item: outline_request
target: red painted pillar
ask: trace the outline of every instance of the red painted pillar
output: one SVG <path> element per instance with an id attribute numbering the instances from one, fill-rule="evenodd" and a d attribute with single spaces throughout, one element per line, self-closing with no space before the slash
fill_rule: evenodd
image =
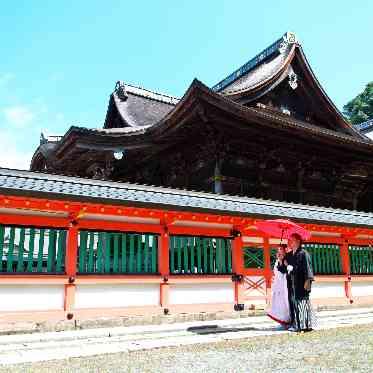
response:
<path id="1" fill-rule="evenodd" d="M 352 297 L 351 286 L 351 277 L 350 268 L 349 249 L 348 251 L 349 245 L 348 238 L 346 237 L 345 236 L 342 244 L 340 248 L 340 252 L 342 264 L 342 269 L 343 273 L 346 277 L 344 284 L 346 297 L 350 300 L 350 303 L 353 303 Z"/>
<path id="2" fill-rule="evenodd" d="M 167 226 L 164 226 L 164 230 L 161 234 L 159 241 L 158 256 L 158 271 L 162 278 L 160 286 L 160 303 L 161 307 L 167 307 L 169 303 L 169 286 L 168 282 L 169 272 L 169 236 Z"/>
<path id="3" fill-rule="evenodd" d="M 264 264 L 264 274 L 266 285 L 266 303 L 268 304 L 271 298 L 271 289 L 272 275 L 272 271 L 270 259 L 270 251 L 269 238 L 264 236 L 263 240 L 263 244 Z"/>
<path id="4" fill-rule="evenodd" d="M 232 253 L 232 272 L 237 275 L 244 275 L 243 247 L 243 243 L 241 233 L 239 230 L 236 230 L 237 233 L 233 240 Z M 235 304 L 243 303 L 243 295 L 242 282 L 236 281 L 234 283 L 234 300 Z"/>
<path id="5" fill-rule="evenodd" d="M 65 285 L 65 290 L 64 309 L 67 313 L 71 313 L 74 307 L 75 299 L 75 280 L 77 264 L 78 242 L 78 229 L 76 225 L 72 225 L 68 231 L 67 240 L 67 244 L 65 260 L 66 275 L 67 275 L 69 279 L 69 283 Z"/>

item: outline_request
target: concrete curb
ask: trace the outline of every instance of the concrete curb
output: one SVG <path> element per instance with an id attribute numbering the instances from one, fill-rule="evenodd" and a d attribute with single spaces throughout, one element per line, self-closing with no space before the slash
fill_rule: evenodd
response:
<path id="1" fill-rule="evenodd" d="M 0 335 L 28 334 L 35 333 L 55 332 L 107 328 L 153 325 L 159 325 L 180 323 L 200 321 L 211 321 L 218 320 L 237 319 L 265 315 L 265 310 L 261 309 L 249 309 L 247 310 L 226 312 L 228 311 L 190 313 L 183 313 L 163 315 L 143 315 L 112 317 L 106 317 L 87 319 L 61 320 L 55 321 L 31 322 L 18 322 L 0 323 Z M 316 311 L 328 311 L 351 310 L 361 308 L 353 305 L 342 305 L 338 306 L 322 306 L 316 307 Z"/>
<path id="2" fill-rule="evenodd" d="M 61 320 L 55 321 L 31 322 L 18 322 L 0 323 L 0 335 L 24 334 L 48 332 L 55 332 L 79 330 L 119 327 L 125 327 L 147 325 L 155 325 L 170 324 L 200 321 L 207 321 L 244 318 L 265 315 L 265 310 L 250 310 L 226 312 L 227 311 L 190 313 L 185 313 L 162 315 L 143 315 L 112 317 L 106 317 L 87 319 Z"/>

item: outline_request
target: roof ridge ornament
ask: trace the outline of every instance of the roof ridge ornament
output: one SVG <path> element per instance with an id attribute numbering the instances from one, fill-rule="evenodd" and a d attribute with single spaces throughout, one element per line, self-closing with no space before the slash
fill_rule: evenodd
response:
<path id="1" fill-rule="evenodd" d="M 122 81 L 118 81 L 115 87 L 115 91 L 120 99 L 125 102 L 129 96 L 129 94 L 133 94 L 139 96 L 165 103 L 175 105 L 180 101 L 180 99 L 169 95 L 147 89 L 140 87 L 128 84 L 126 84 Z"/>
<path id="2" fill-rule="evenodd" d="M 293 44 L 297 43 L 297 39 L 295 33 L 291 32 L 286 32 L 283 37 L 283 41 L 280 44 L 278 49 L 281 54 L 284 54 L 289 46 Z"/>
<path id="3" fill-rule="evenodd" d="M 121 81 L 117 81 L 117 82 L 115 86 L 115 91 L 120 99 L 123 101 L 126 101 L 128 98 L 128 93 L 127 95 L 125 84 Z"/>
<path id="4" fill-rule="evenodd" d="M 41 132 L 40 137 L 40 145 L 42 145 L 48 143 L 48 141 L 46 137 L 45 137 L 43 132 Z"/>

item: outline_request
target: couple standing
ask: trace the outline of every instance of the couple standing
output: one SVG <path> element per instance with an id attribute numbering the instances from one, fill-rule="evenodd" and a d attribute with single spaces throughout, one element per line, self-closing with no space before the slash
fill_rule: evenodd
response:
<path id="1" fill-rule="evenodd" d="M 274 279 L 272 287 L 272 297 L 271 308 L 268 313 L 268 316 L 281 324 L 290 331 L 308 331 L 313 329 L 314 325 L 314 316 L 309 297 L 311 290 L 311 284 L 314 278 L 310 256 L 301 246 L 302 240 L 299 234 L 293 233 L 288 240 L 288 246 L 284 245 L 279 247 L 277 255 L 277 259 L 274 268 Z"/>

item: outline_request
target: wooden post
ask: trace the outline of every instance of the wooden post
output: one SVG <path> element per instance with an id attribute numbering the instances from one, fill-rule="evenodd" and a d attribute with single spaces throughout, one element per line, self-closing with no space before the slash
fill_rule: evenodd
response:
<path id="1" fill-rule="evenodd" d="M 266 285 L 266 303 L 269 304 L 271 297 L 271 291 L 272 273 L 270 255 L 270 251 L 271 251 L 269 243 L 269 238 L 264 236 L 263 240 L 263 244 L 264 264 L 264 274 Z"/>
<path id="2" fill-rule="evenodd" d="M 244 271 L 243 250 L 243 243 L 241 234 L 240 230 L 235 230 L 236 234 L 233 240 L 232 255 L 232 272 L 237 275 L 243 275 Z M 243 303 L 242 288 L 242 284 L 236 280 L 234 283 L 234 301 L 236 305 Z"/>
<path id="3" fill-rule="evenodd" d="M 169 272 L 169 236 L 168 232 L 167 225 L 165 225 L 160 237 L 159 243 L 158 254 L 158 272 L 162 277 L 162 281 L 160 285 L 160 303 L 161 307 L 167 307 L 169 303 L 169 286 L 168 282 Z"/>
<path id="4" fill-rule="evenodd" d="M 66 251 L 65 262 L 66 274 L 69 279 L 69 284 L 65 284 L 65 290 L 64 309 L 69 315 L 74 308 L 75 298 L 75 282 L 77 262 L 78 246 L 78 229 L 76 225 L 72 225 L 68 230 Z"/>
<path id="5" fill-rule="evenodd" d="M 353 303 L 352 297 L 351 286 L 351 277 L 350 268 L 349 249 L 349 245 L 348 238 L 344 237 L 343 243 L 341 244 L 340 251 L 342 263 L 342 268 L 343 274 L 348 278 L 346 278 L 344 283 L 345 289 L 345 294 L 348 299 L 349 299 L 350 303 Z"/>

